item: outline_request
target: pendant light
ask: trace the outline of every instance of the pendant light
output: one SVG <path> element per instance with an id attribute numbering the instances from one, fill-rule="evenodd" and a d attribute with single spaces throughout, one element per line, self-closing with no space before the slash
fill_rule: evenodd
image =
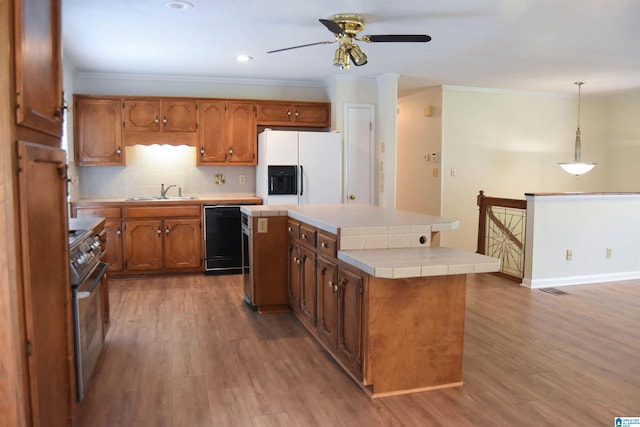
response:
<path id="1" fill-rule="evenodd" d="M 574 159 L 574 163 L 560 163 L 560 165 L 564 171 L 576 176 L 584 174 L 590 171 L 597 163 L 585 163 L 581 162 L 581 144 L 580 121 L 580 113 L 581 87 L 585 82 L 574 82 L 578 87 L 578 120 L 575 143 Z"/>

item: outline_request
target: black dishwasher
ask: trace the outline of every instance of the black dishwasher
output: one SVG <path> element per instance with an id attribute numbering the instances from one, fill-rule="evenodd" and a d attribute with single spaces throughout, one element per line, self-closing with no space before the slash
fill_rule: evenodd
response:
<path id="1" fill-rule="evenodd" d="M 242 232 L 240 206 L 230 206 L 204 205 L 205 274 L 242 274 Z"/>

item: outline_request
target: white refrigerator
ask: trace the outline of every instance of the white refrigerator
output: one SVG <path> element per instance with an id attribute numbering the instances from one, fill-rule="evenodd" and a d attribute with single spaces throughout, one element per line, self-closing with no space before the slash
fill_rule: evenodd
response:
<path id="1" fill-rule="evenodd" d="M 258 135 L 258 164 L 256 170 L 256 195 L 262 198 L 265 205 L 330 204 L 342 204 L 342 144 L 340 132 L 311 132 L 274 130 L 266 129 Z M 295 191 L 291 191 L 292 194 L 270 194 L 270 177 L 269 166 L 288 166 L 290 170 L 295 170 Z"/>

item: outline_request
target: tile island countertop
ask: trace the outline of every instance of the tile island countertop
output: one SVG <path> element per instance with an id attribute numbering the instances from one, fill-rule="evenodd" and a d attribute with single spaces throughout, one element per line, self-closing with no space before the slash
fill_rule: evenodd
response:
<path id="1" fill-rule="evenodd" d="M 403 278 L 491 272 L 499 271 L 500 263 L 498 259 L 467 251 L 453 248 L 430 247 L 432 233 L 456 230 L 459 226 L 459 221 L 440 217 L 367 205 L 308 205 L 286 206 L 261 205 L 241 207 L 241 211 L 250 216 L 287 216 L 338 236 L 338 259 L 359 269 L 374 277 L 389 278 Z"/>

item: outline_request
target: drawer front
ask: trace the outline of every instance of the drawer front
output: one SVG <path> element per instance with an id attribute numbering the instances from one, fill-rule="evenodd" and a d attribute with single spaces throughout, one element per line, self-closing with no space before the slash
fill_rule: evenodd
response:
<path id="1" fill-rule="evenodd" d="M 316 237 L 317 231 L 312 227 L 305 224 L 300 224 L 300 242 L 304 244 L 316 248 Z"/>
<path id="2" fill-rule="evenodd" d="M 121 209 L 116 207 L 90 207 L 85 208 L 76 208 L 76 218 L 101 217 L 105 218 L 114 219 L 121 218 L 122 214 Z"/>
<path id="3" fill-rule="evenodd" d="M 317 238 L 317 242 L 318 250 L 319 254 L 322 254 L 334 258 L 336 257 L 337 240 L 336 236 L 319 232 L 318 231 Z"/>
<path id="4" fill-rule="evenodd" d="M 300 223 L 294 220 L 289 219 L 287 222 L 287 228 L 288 238 L 295 241 L 299 240 L 299 237 Z"/>
<path id="5" fill-rule="evenodd" d="M 163 206 L 165 207 L 153 206 L 129 207 L 125 208 L 125 214 L 126 218 L 160 218 L 183 217 L 195 217 L 199 218 L 202 210 L 199 205 L 190 205 L 186 206 Z"/>

